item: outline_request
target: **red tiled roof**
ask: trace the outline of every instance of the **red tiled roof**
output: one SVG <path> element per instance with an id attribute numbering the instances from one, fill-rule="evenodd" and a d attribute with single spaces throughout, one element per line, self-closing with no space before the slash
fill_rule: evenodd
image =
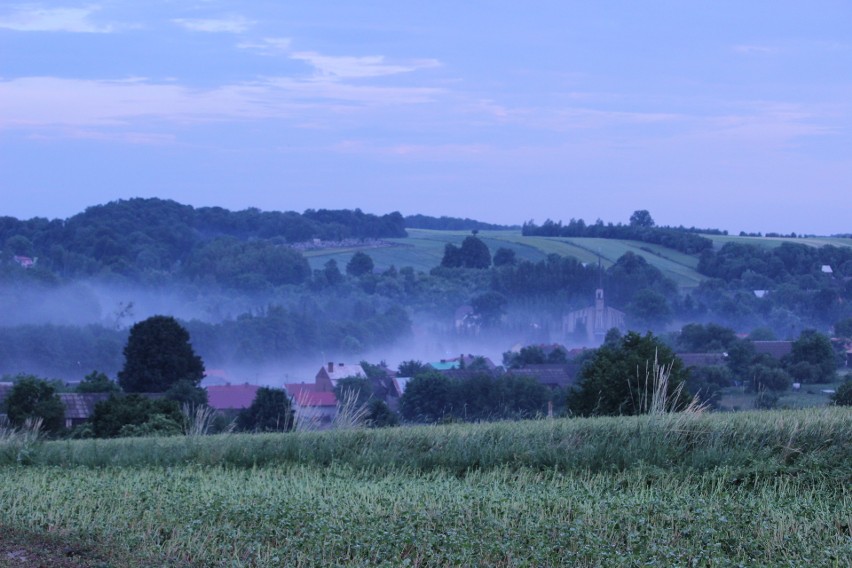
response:
<path id="1" fill-rule="evenodd" d="M 219 410 L 248 408 L 254 401 L 259 385 L 242 384 L 244 385 L 231 385 L 211 386 L 207 387 L 208 399 L 208 405 L 213 408 Z"/>
<path id="2" fill-rule="evenodd" d="M 286 391 L 292 396 L 294 401 L 299 407 L 308 407 L 337 406 L 337 400 L 333 392 L 316 391 L 316 384 L 294 383 L 285 385 Z"/>

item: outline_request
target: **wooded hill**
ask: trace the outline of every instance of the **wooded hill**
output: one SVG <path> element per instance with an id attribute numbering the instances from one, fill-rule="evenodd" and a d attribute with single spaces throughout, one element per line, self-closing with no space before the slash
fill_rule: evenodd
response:
<path id="1" fill-rule="evenodd" d="M 452 333 L 454 312 L 461 306 L 472 306 L 484 337 L 501 332 L 494 342 L 520 342 L 573 341 L 563 335 L 561 318 L 567 311 L 590 305 L 596 287 L 604 285 L 608 304 L 625 312 L 630 329 L 668 331 L 691 322 L 715 322 L 746 333 L 764 327 L 779 338 L 796 337 L 802 329 L 814 327 L 824 332 L 852 315 L 852 238 L 734 237 L 719 231 L 701 234 L 692 229 L 654 227 L 649 214 L 637 218 L 644 226 L 594 224 L 588 231 L 604 231 L 598 236 L 562 236 L 559 223 L 557 236 L 531 235 L 530 229 L 444 230 L 406 228 L 406 223 L 480 227 L 468 219 L 369 214 L 359 211 L 263 212 L 255 209 L 233 212 L 220 208 L 198 208 L 158 199 L 132 199 L 93 207 L 66 220 L 0 218 L 0 308 L 5 316 L 0 331 L 0 374 L 36 370 L 63 376 L 82 375 L 96 369 L 110 373 L 119 365 L 126 327 L 137 320 L 162 312 L 186 321 L 198 349 L 209 366 L 232 362 L 258 365 L 297 355 L 322 361 L 324 352 L 351 356 L 388 345 L 410 333 L 413 322 L 427 322 L 439 333 Z M 688 253 L 653 241 L 676 233 L 700 239 L 700 252 Z M 447 254 L 463 252 L 466 242 L 484 255 L 471 265 Z M 643 240 L 609 237 L 636 234 Z M 574 220 L 567 227 L 584 227 Z"/>

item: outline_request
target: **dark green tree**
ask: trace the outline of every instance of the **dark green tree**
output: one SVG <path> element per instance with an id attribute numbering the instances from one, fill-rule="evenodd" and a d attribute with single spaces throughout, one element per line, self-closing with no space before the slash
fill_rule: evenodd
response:
<path id="1" fill-rule="evenodd" d="M 429 373 L 421 373 L 408 382 L 406 389 L 400 400 L 400 409 L 403 417 L 408 421 L 425 422 L 429 423 L 441 420 L 452 408 L 452 386 L 449 378 L 439 373 L 431 372 Z"/>
<path id="2" fill-rule="evenodd" d="M 323 270 L 327 283 L 332 286 L 339 284 L 343 281 L 343 276 L 338 267 L 336 260 L 330 259 L 325 264 Z"/>
<path id="3" fill-rule="evenodd" d="M 660 328 L 669 322 L 672 316 L 672 311 L 665 296 L 653 290 L 647 288 L 636 293 L 633 297 L 632 301 L 627 305 L 626 310 L 628 322 L 632 327 L 647 330 Z"/>
<path id="4" fill-rule="evenodd" d="M 840 385 L 832 396 L 832 401 L 835 405 L 842 406 L 852 406 L 852 379 L 847 379 L 844 383 Z"/>
<path id="5" fill-rule="evenodd" d="M 678 386 L 687 379 L 687 374 L 682 362 L 669 347 L 649 332 L 643 336 L 630 331 L 618 344 L 605 344 L 582 366 L 578 386 L 569 397 L 568 404 L 571 411 L 579 415 L 633 415 L 647 412 L 651 401 L 654 362 L 669 369 L 669 380 L 666 394 L 670 408 L 682 408 L 688 401 L 682 391 L 680 397 L 676 396 Z"/>
<path id="6" fill-rule="evenodd" d="M 56 392 L 55 386 L 48 381 L 31 375 L 21 375 L 16 377 L 13 385 L 4 402 L 5 408 L 9 421 L 13 426 L 20 427 L 29 419 L 41 419 L 43 430 L 52 433 L 56 433 L 62 430 L 64 425 L 64 406 Z"/>
<path id="7" fill-rule="evenodd" d="M 505 312 L 505 308 L 509 300 L 503 294 L 493 291 L 488 291 L 473 298 L 471 302 L 475 315 L 479 318 L 483 326 L 488 327 L 496 326 L 500 321 Z"/>
<path id="8" fill-rule="evenodd" d="M 371 257 L 363 252 L 359 251 L 354 253 L 350 260 L 347 264 L 346 269 L 347 274 L 352 276 L 359 277 L 363 275 L 372 273 L 374 268 L 374 263 Z"/>
<path id="9" fill-rule="evenodd" d="M 338 401 L 352 400 L 356 408 L 359 408 L 367 403 L 373 396 L 373 391 L 370 379 L 362 377 L 348 377 L 338 380 L 334 388 L 335 395 Z"/>
<path id="10" fill-rule="evenodd" d="M 123 370 L 118 373 L 119 383 L 125 392 L 165 392 L 179 381 L 185 380 L 197 387 L 204 376 L 204 366 L 200 357 L 196 355 L 190 342 L 189 333 L 171 316 L 154 316 L 136 324 L 131 328 L 128 340 L 124 350 L 125 362 Z"/>
<path id="11" fill-rule="evenodd" d="M 467 268 L 482 269 L 487 268 L 491 266 L 491 254 L 486 244 L 481 240 L 475 236 L 470 236 L 465 238 L 461 245 L 460 252 L 463 266 Z"/>
<path id="12" fill-rule="evenodd" d="M 629 224 L 633 227 L 642 227 L 649 228 L 655 226 L 655 223 L 651 215 L 648 210 L 636 210 L 631 216 L 629 220 Z"/>
<path id="13" fill-rule="evenodd" d="M 793 342 L 790 358 L 790 370 L 796 379 L 806 379 L 810 382 L 831 382 L 836 378 L 837 359 L 830 341 L 826 336 L 813 330 L 807 330 L 802 332 L 797 340 Z M 802 372 L 804 368 L 803 362 L 813 369 L 806 373 Z M 800 376 L 796 376 L 796 372 L 800 373 Z"/>
<path id="14" fill-rule="evenodd" d="M 250 406 L 239 413 L 237 420 L 237 425 L 241 430 L 259 432 L 282 432 L 291 430 L 294 426 L 294 415 L 290 400 L 284 390 L 267 387 L 259 387 L 254 400 Z"/>
<path id="15" fill-rule="evenodd" d="M 517 260 L 515 251 L 511 249 L 500 247 L 495 253 L 493 259 L 493 263 L 495 267 L 506 266 L 513 266 L 517 264 Z"/>
<path id="16" fill-rule="evenodd" d="M 367 412 L 365 416 L 365 420 L 370 427 L 376 428 L 397 426 L 399 423 L 399 418 L 397 414 L 393 412 L 384 400 L 378 399 L 371 399 L 367 405 Z"/>
<path id="17" fill-rule="evenodd" d="M 150 399 L 140 394 L 132 394 L 124 396 L 111 395 L 109 400 L 98 402 L 95 407 L 91 421 L 93 430 L 96 437 L 105 438 L 136 435 L 152 435 L 175 434 L 179 433 L 184 419 L 177 402 L 165 399 Z"/>
<path id="18" fill-rule="evenodd" d="M 418 360 L 408 360 L 401 363 L 400 364 L 397 372 L 400 377 L 414 377 L 422 373 L 427 370 L 426 364 Z"/>
<path id="19" fill-rule="evenodd" d="M 83 380 L 75 387 L 75 392 L 80 393 L 117 393 L 121 392 L 121 388 L 105 374 L 96 370 L 85 376 Z"/>
<path id="20" fill-rule="evenodd" d="M 166 398 L 177 402 L 182 405 L 187 404 L 193 407 L 207 405 L 208 401 L 207 390 L 195 385 L 190 380 L 182 379 L 172 385 L 165 393 Z"/>
<path id="21" fill-rule="evenodd" d="M 441 263 L 441 267 L 452 268 L 458 268 L 463 266 L 463 260 L 460 248 L 452 243 L 447 243 L 444 248 L 444 252 Z"/>

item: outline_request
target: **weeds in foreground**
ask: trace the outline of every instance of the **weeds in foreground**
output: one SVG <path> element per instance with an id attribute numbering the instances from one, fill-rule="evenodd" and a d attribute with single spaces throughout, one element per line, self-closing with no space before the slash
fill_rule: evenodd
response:
<path id="1" fill-rule="evenodd" d="M 181 410 L 184 417 L 183 431 L 186 436 L 201 436 L 208 435 L 213 427 L 217 416 L 217 411 L 211 407 L 206 405 L 197 405 L 183 404 Z M 231 422 L 222 433 L 229 433 L 233 432 L 236 426 L 236 421 Z"/>
<path id="2" fill-rule="evenodd" d="M 18 464 L 25 465 L 31 463 L 37 445 L 43 437 L 42 432 L 43 419 L 39 418 L 28 418 L 20 428 L 16 428 L 6 425 L 0 427 L 0 464 Z"/>

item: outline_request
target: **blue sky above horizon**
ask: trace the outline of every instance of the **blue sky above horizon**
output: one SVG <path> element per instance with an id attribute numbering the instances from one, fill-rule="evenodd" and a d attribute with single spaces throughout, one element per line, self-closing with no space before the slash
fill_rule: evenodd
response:
<path id="1" fill-rule="evenodd" d="M 524 7 L 504 0 L 407 4 L 390 1 L 285 3 L 271 0 L 236 1 L 103 1 L 5 3 L 0 10 L 0 215 L 68 217 L 91 205 L 137 196 L 167 198 L 192 205 L 300 211 L 309 208 L 360 208 L 368 212 L 464 216 L 512 225 L 531 219 L 626 221 L 633 210 L 648 209 L 659 223 L 741 230 L 827 234 L 852 232 L 852 7 L 847 1 L 698 2 L 608 0 L 592 2 L 540 0 Z"/>

